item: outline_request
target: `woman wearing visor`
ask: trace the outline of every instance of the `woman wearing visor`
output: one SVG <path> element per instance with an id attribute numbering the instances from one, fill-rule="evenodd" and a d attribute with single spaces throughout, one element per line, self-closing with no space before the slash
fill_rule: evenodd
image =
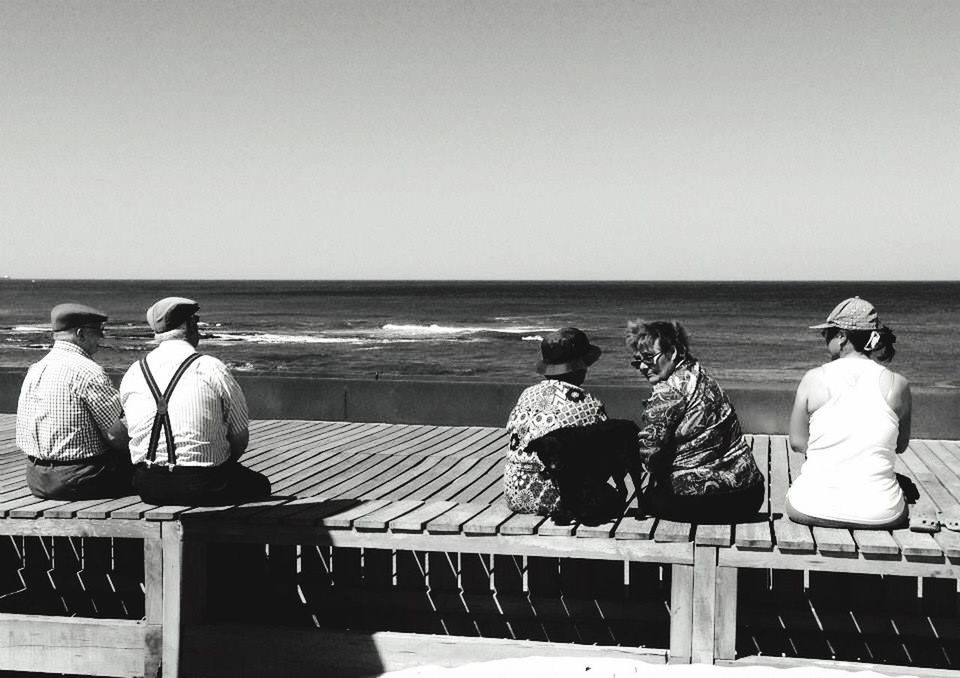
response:
<path id="1" fill-rule="evenodd" d="M 720 387 L 690 352 L 687 334 L 678 322 L 635 322 L 628 323 L 627 345 L 634 352 L 632 364 L 653 387 L 650 398 L 645 402 L 639 436 L 640 451 L 650 474 L 650 480 L 644 492 L 644 509 L 651 515 L 683 522 L 726 524 L 754 518 L 764 499 L 764 480 L 742 435 L 739 421 L 733 407 Z"/>

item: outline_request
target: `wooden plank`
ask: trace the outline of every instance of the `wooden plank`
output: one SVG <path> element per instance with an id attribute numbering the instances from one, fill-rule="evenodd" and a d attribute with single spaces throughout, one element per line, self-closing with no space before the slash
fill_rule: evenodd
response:
<path id="1" fill-rule="evenodd" d="M 668 662 L 684 664 L 689 663 L 692 657 L 693 617 L 694 567 L 690 565 L 676 565 L 671 566 L 670 638 Z"/>
<path id="2" fill-rule="evenodd" d="M 821 527 L 813 527 L 812 532 L 817 548 L 821 553 L 828 554 L 838 553 L 841 554 L 856 553 L 857 549 L 856 543 L 853 538 L 848 529 Z"/>
<path id="3" fill-rule="evenodd" d="M 912 512 L 917 506 L 925 504 L 928 511 L 936 511 L 955 506 L 957 501 L 953 494 L 938 482 L 939 475 L 946 477 L 954 475 L 949 466 L 936 456 L 932 449 L 923 446 L 914 441 L 897 459 L 896 470 L 914 482 L 920 495 L 915 504 L 909 508 Z M 942 528 L 933 536 L 943 553 L 952 558 L 960 558 L 960 534 Z M 945 451 L 940 446 L 939 451 Z"/>
<path id="4" fill-rule="evenodd" d="M 162 621 L 163 635 L 161 663 L 164 678 L 179 678 L 181 627 L 181 615 L 183 583 L 184 579 L 182 551 L 182 530 L 180 524 L 175 522 L 163 522 L 161 526 L 162 556 Z"/>
<path id="5" fill-rule="evenodd" d="M 143 674 L 144 664 L 145 625 L 141 621 L 0 614 L 0 665 L 6 670 L 111 676 L 128 676 Z"/>
<path id="6" fill-rule="evenodd" d="M 786 552 L 814 552 L 815 542 L 810 528 L 790 521 L 785 512 L 785 497 L 791 481 L 791 472 L 798 475 L 799 467 L 794 469 L 789 466 L 787 438 L 783 436 L 770 436 L 770 506 L 774 539 L 779 550 Z"/>
<path id="7" fill-rule="evenodd" d="M 505 504 L 498 503 L 489 506 L 483 511 L 465 523 L 462 528 L 464 534 L 474 534 L 478 535 L 489 534 L 496 534 L 499 526 L 514 514 Z"/>
<path id="8" fill-rule="evenodd" d="M 400 517 L 390 520 L 389 529 L 395 532 L 424 532 L 426 524 L 458 505 L 453 502 L 447 501 L 435 501 L 425 503 L 418 508 Z"/>
<path id="9" fill-rule="evenodd" d="M 695 544 L 698 546 L 708 546 L 729 547 L 733 542 L 733 531 L 731 525 L 699 524 L 696 529 Z"/>
<path id="10" fill-rule="evenodd" d="M 399 432 L 393 431 L 385 427 L 371 429 L 370 426 L 358 423 L 329 430 L 309 430 L 305 436 L 300 435 L 276 442 L 270 447 L 252 457 L 244 455 L 244 463 L 251 468 L 276 479 L 277 482 L 289 475 L 289 469 L 296 466 L 301 460 L 318 458 L 322 455 L 329 456 L 349 445 L 352 441 L 365 440 L 384 435 L 399 435 Z"/>
<path id="11" fill-rule="evenodd" d="M 750 443 L 754 459 L 764 478 L 765 495 L 757 521 L 740 523 L 734 526 L 734 543 L 737 548 L 756 550 L 772 550 L 774 542 L 771 525 L 770 491 L 769 487 L 770 477 L 770 437 L 766 435 L 752 435 Z"/>
<path id="12" fill-rule="evenodd" d="M 397 427 L 396 435 L 377 441 L 368 441 L 332 457 L 328 457 L 322 466 L 312 462 L 308 465 L 309 473 L 298 472 L 297 482 L 286 482 L 278 484 L 278 491 L 303 494 L 325 494 L 331 496 L 347 496 L 348 490 L 377 472 L 371 469 L 384 468 L 397 463 L 396 457 L 386 452 L 404 449 L 419 438 L 421 441 L 435 434 L 435 427 Z M 377 445 L 383 446 L 379 451 Z M 343 489 L 335 490 L 338 486 Z"/>
<path id="13" fill-rule="evenodd" d="M 453 508 L 426 523 L 426 531 L 433 534 L 456 534 L 460 532 L 463 525 L 471 519 L 488 508 L 486 505 L 481 504 L 459 503 L 455 503 Z"/>
<path id="14" fill-rule="evenodd" d="M 932 558 L 943 557 L 943 551 L 934 537 L 930 534 L 914 532 L 907 529 L 900 529 L 892 532 L 892 536 L 898 544 L 903 554 L 907 559 L 916 558 Z M 899 472 L 914 480 L 920 493 L 920 501 L 928 501 L 930 510 L 935 510 L 936 506 L 924 488 L 923 484 L 916 476 L 913 470 L 902 457 L 904 455 L 898 455 L 895 469 Z M 910 461 L 916 461 L 912 457 Z"/>
<path id="15" fill-rule="evenodd" d="M 115 519 L 138 520 L 142 517 L 145 512 L 155 508 L 155 505 L 145 503 L 141 501 L 115 509 L 111 512 L 110 517 Z"/>
<path id="16" fill-rule="evenodd" d="M 159 521 L 172 520 L 178 518 L 183 512 L 191 509 L 191 506 L 175 505 L 165 505 L 161 506 L 157 506 L 143 512 L 143 518 L 152 521 Z"/>
<path id="17" fill-rule="evenodd" d="M 136 496 L 129 496 L 111 500 L 98 504 L 93 505 L 76 511 L 76 517 L 87 519 L 105 519 L 110 516 L 115 509 L 121 509 L 131 505 L 140 504 L 140 499 Z"/>
<path id="18" fill-rule="evenodd" d="M 506 535 L 530 535 L 535 534 L 538 528 L 546 519 L 544 516 L 525 514 L 514 514 L 500 525 L 499 533 Z"/>
<path id="19" fill-rule="evenodd" d="M 691 637 L 692 662 L 712 664 L 716 655 L 716 622 L 718 615 L 717 604 L 717 549 L 709 547 L 697 547 L 694 558 L 692 614 L 693 621 Z"/>
<path id="20" fill-rule="evenodd" d="M 481 492 L 480 485 L 485 486 L 484 479 L 494 472 L 500 474 L 500 481 L 502 485 L 503 460 L 497 455 L 491 455 L 478 458 L 477 463 L 461 476 L 452 479 L 440 490 L 436 493 L 436 497 L 462 503 L 469 503 L 471 499 Z"/>
<path id="21" fill-rule="evenodd" d="M 387 500 L 376 500 L 374 501 L 364 501 L 357 505 L 343 511 L 321 519 L 317 524 L 330 529 L 349 529 L 352 525 L 354 520 L 385 506 L 390 502 Z"/>
<path id="22" fill-rule="evenodd" d="M 406 500 L 395 500 L 389 502 L 382 507 L 376 510 L 365 514 L 354 521 L 353 525 L 354 529 L 361 531 L 386 531 L 388 525 L 390 521 L 411 511 L 421 506 L 423 502 Z"/>
<path id="23" fill-rule="evenodd" d="M 460 453 L 447 455 L 442 458 L 440 463 L 435 464 L 411 483 L 405 489 L 404 498 L 415 499 L 425 499 L 437 495 L 442 497 L 451 485 L 451 480 L 462 475 L 482 462 L 482 458 L 475 453 L 487 445 L 482 438 L 473 442 Z"/>
<path id="24" fill-rule="evenodd" d="M 736 634 L 738 583 L 738 570 L 734 568 L 718 567 L 716 571 L 716 598 L 715 607 L 716 611 L 715 630 L 715 655 L 713 660 L 722 659 L 733 659 L 736 655 Z"/>
<path id="25" fill-rule="evenodd" d="M 304 444 L 290 443 L 289 448 L 271 459 L 272 465 L 269 469 L 269 475 L 278 489 L 287 492 L 288 486 L 304 479 L 300 471 L 305 467 L 311 468 L 314 472 L 332 468 L 339 468 L 345 460 L 364 457 L 374 452 L 378 443 L 386 442 L 412 435 L 409 431 L 384 424 L 373 426 L 369 424 L 356 424 L 322 437 L 319 442 L 311 442 Z"/>
<path id="26" fill-rule="evenodd" d="M 45 510 L 49 509 L 62 507 L 70 502 L 58 500 L 47 500 L 23 506 L 12 508 L 7 512 L 7 516 L 11 518 L 38 518 Z"/>
<path id="27" fill-rule="evenodd" d="M 553 517 L 549 517 L 538 527 L 538 534 L 545 536 L 572 536 L 579 525 L 575 522 L 571 522 L 567 524 L 557 524 Z"/>
<path id="28" fill-rule="evenodd" d="M 43 510 L 43 518 L 72 518 L 78 511 L 99 505 L 111 500 L 109 499 L 94 499 L 69 502 Z"/>
<path id="29" fill-rule="evenodd" d="M 685 523 L 660 519 L 654 534 L 654 541 L 664 543 L 671 543 L 686 542 L 691 540 L 693 532 L 693 526 L 689 523 Z"/>
<path id="30" fill-rule="evenodd" d="M 872 556 L 891 556 L 899 554 L 899 546 L 890 533 L 890 532 L 882 530 L 852 530 L 852 534 L 855 541 L 857 549 L 867 557 Z"/>
<path id="31" fill-rule="evenodd" d="M 355 464 L 374 457 L 374 452 L 378 443 L 384 443 L 411 435 L 411 431 L 384 429 L 371 431 L 364 429 L 351 430 L 347 436 L 300 452 L 284 461 L 282 469 L 275 471 L 270 476 L 274 486 L 274 494 L 285 493 L 297 494 L 327 478 L 352 469 Z M 321 491 L 313 490 L 315 494 Z"/>
<path id="32" fill-rule="evenodd" d="M 576 526 L 575 535 L 579 538 L 609 538 L 614 532 L 620 520 L 619 516 L 618 518 L 595 525 L 589 525 L 579 524 Z"/>
<path id="33" fill-rule="evenodd" d="M 634 515 L 626 515 L 619 523 L 614 531 L 614 538 L 620 540 L 651 540 L 656 529 L 657 519 L 649 516 L 638 517 Z"/>

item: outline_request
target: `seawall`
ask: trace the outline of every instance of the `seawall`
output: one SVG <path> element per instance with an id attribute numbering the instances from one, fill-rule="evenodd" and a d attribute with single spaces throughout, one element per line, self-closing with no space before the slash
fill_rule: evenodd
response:
<path id="1" fill-rule="evenodd" d="M 252 418 L 301 419 L 451 425 L 503 426 L 521 390 L 530 383 L 511 383 L 332 379 L 307 376 L 280 376 L 238 373 L 237 378 L 246 393 Z M 787 433 L 793 388 L 750 385 L 725 385 L 725 389 L 737 409 L 744 431 L 755 433 Z M 960 391 L 915 388 L 912 434 L 915 438 L 960 439 Z M 647 386 L 587 385 L 590 390 L 604 401 L 608 412 L 613 417 L 637 419 L 644 399 L 650 394 Z M 0 412 L 14 413 L 18 396 L 25 369 L 0 368 Z M 111 372 L 111 377 L 118 382 L 121 374 Z"/>

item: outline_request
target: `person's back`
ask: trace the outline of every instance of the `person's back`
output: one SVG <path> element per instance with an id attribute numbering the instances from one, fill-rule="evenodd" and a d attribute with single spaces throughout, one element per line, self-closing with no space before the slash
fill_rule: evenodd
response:
<path id="1" fill-rule="evenodd" d="M 228 373 L 224 364 L 213 356 L 200 355 L 192 366 L 183 373 L 167 404 L 167 411 L 173 425 L 176 463 L 194 466 L 217 466 L 230 460 L 230 446 L 227 436 L 228 429 L 245 430 L 247 416 L 242 394 L 229 392 L 224 386 Z M 132 460 L 134 464 L 146 461 L 157 406 L 139 364 L 134 364 L 125 375 L 121 387 L 124 410 L 127 415 Z M 180 365 L 196 351 L 188 342 L 180 340 L 165 340 L 144 359 L 161 392 L 165 390 Z M 153 462 L 171 463 L 165 440 L 160 438 Z"/>
<path id="2" fill-rule="evenodd" d="M 881 324 L 872 304 L 858 297 L 852 297 L 838 304 L 823 323 L 810 327 L 820 330 L 831 362 L 806 372 L 798 387 L 790 422 L 790 445 L 796 451 L 806 453 L 806 459 L 787 494 L 786 509 L 789 517 L 798 523 L 832 527 L 889 529 L 901 525 L 907 517 L 905 500 L 894 470 L 895 455 L 905 449 L 909 441 L 912 409 L 909 385 L 905 378 L 882 365 L 893 358 L 895 335 Z"/>
<path id="3" fill-rule="evenodd" d="M 823 519 L 864 524 L 885 524 L 897 519 L 904 511 L 904 498 L 895 477 L 894 466 L 900 420 L 887 401 L 880 381 L 891 382 L 887 368 L 870 360 L 837 360 L 818 368 L 822 384 L 827 392 L 826 401 L 810 415 L 806 460 L 789 493 L 790 504 L 796 511 Z"/>
<path id="4" fill-rule="evenodd" d="M 143 501 L 155 504 L 222 505 L 266 498 L 270 493 L 270 481 L 261 474 L 241 466 L 238 462 L 248 443 L 248 412 L 243 392 L 224 364 L 216 358 L 200 355 L 196 350 L 200 338 L 196 313 L 200 304 L 182 297 L 168 297 L 148 308 L 147 319 L 159 344 L 149 355 L 129 368 L 121 383 L 120 394 L 131 439 L 130 450 L 134 463 L 133 484 Z"/>
<path id="5" fill-rule="evenodd" d="M 91 358 L 98 348 L 107 316 L 96 309 L 78 304 L 69 303 L 56 306 L 50 313 L 55 342 L 50 352 L 27 370 L 18 401 L 16 435 L 17 444 L 27 457 L 26 480 L 32 495 L 42 498 L 71 500 L 114 497 L 129 494 L 131 490 L 127 441 L 118 394 L 103 368 Z"/>

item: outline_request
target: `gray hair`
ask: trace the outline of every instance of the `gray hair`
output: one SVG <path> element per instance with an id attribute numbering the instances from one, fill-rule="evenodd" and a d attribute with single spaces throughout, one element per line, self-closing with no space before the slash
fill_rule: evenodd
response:
<path id="1" fill-rule="evenodd" d="M 168 331 L 159 333 L 155 333 L 155 341 L 158 343 L 168 340 L 177 339 L 187 339 L 188 325 L 189 324 L 185 323 L 183 325 Z"/>

